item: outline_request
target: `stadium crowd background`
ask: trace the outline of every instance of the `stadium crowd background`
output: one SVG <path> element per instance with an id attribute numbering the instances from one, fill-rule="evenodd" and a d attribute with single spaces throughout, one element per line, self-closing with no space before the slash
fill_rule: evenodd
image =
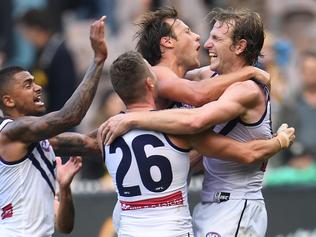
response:
<path id="1" fill-rule="evenodd" d="M 71 94 L 90 63 L 87 59 L 91 57 L 92 52 L 89 45 L 88 32 L 90 23 L 102 15 L 107 15 L 106 39 L 108 43 L 109 55 L 104 68 L 103 76 L 107 78 L 109 66 L 117 56 L 126 51 L 134 49 L 135 44 L 133 37 L 136 30 L 134 23 L 145 10 L 151 10 L 163 5 L 172 5 L 179 11 L 180 17 L 190 24 L 192 30 L 201 36 L 201 45 L 207 39 L 209 32 L 207 13 L 213 7 L 245 7 L 258 12 L 265 19 L 266 37 L 263 52 L 264 56 L 257 65 L 268 71 L 272 77 L 272 90 L 273 128 L 278 127 L 282 121 L 296 128 L 296 141 L 289 150 L 270 160 L 265 179 L 265 187 L 280 186 L 316 186 L 316 23 L 316 0 L 284 0 L 280 1 L 266 0 L 132 0 L 0 0 L 0 66 L 17 65 L 24 67 L 32 72 L 37 82 L 44 88 L 49 110 L 59 109 Z M 124 109 L 123 104 L 111 88 L 109 80 L 102 80 L 94 102 L 81 124 L 76 130 L 82 132 L 88 132 L 96 128 L 109 117 Z M 82 171 L 73 184 L 74 194 L 112 192 L 114 189 L 101 159 L 97 157 L 88 157 L 84 162 Z M 201 49 L 201 61 L 203 66 L 208 63 L 206 51 Z M 191 185 L 193 190 L 199 190 L 201 179 L 197 178 Z M 49 32 L 47 42 L 40 40 L 43 32 Z M 35 22 L 42 27 L 33 27 Z"/>

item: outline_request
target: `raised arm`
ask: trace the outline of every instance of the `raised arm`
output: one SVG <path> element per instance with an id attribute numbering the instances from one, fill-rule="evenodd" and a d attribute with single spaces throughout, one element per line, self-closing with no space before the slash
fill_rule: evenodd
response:
<path id="1" fill-rule="evenodd" d="M 250 66 L 247 66 L 236 72 L 231 73 L 210 78 L 210 75 L 202 80 L 198 81 L 193 81 L 185 79 L 179 78 L 175 78 L 175 75 L 170 71 L 166 70 L 162 67 L 155 67 L 155 71 L 159 79 L 158 82 L 158 90 L 159 96 L 174 101 L 182 102 L 188 104 L 196 106 L 201 106 L 211 101 L 217 100 L 229 86 L 237 82 L 240 82 L 255 78 L 265 83 L 270 83 L 270 75 L 266 72 L 258 68 Z M 205 74 L 204 69 L 203 71 L 203 77 Z M 192 78 L 192 72 L 190 76 Z"/>
<path id="2" fill-rule="evenodd" d="M 72 156 L 76 155 L 83 156 L 102 156 L 101 152 L 98 146 L 96 136 L 96 130 L 94 133 L 88 134 L 84 134 L 69 132 L 63 133 L 56 136 L 50 139 L 49 138 L 50 143 L 52 146 L 56 155 L 61 156 Z"/>
<path id="3" fill-rule="evenodd" d="M 207 156 L 214 157 L 219 159 L 230 160 L 238 162 L 247 164 L 264 160 L 272 156 L 282 149 L 287 148 L 291 144 L 292 144 L 295 138 L 294 132 L 295 132 L 294 128 L 288 128 L 287 124 L 284 124 L 282 129 L 278 130 L 277 136 L 267 140 L 253 140 L 245 143 L 234 140 L 230 138 L 205 131 L 199 134 L 187 135 L 186 138 L 198 152 Z"/>
<path id="4" fill-rule="evenodd" d="M 26 144 L 52 137 L 71 128 L 72 127 L 78 125 L 86 113 L 94 97 L 100 78 L 105 59 L 107 58 L 107 49 L 104 37 L 104 16 L 90 26 L 90 37 L 91 45 L 94 51 L 94 59 L 92 64 L 88 69 L 82 81 L 74 93 L 60 111 L 53 112 L 41 117 L 30 117 L 30 116 L 18 118 L 4 128 L 2 134 L 12 141 L 19 141 Z"/>

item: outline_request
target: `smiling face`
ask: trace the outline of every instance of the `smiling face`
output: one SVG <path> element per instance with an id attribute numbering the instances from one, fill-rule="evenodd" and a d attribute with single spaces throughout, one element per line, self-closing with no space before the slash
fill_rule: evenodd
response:
<path id="1" fill-rule="evenodd" d="M 34 77 L 27 71 L 22 71 L 15 74 L 13 80 L 9 83 L 12 83 L 9 89 L 7 97 L 7 102 L 6 100 L 5 105 L 11 109 L 13 109 L 22 116 L 34 116 L 42 114 L 45 112 L 45 106 L 41 99 L 41 94 L 42 88 L 34 82 Z"/>
<path id="2" fill-rule="evenodd" d="M 212 71 L 216 71 L 221 74 L 230 72 L 230 70 L 233 64 L 238 58 L 234 50 L 232 39 L 233 24 L 221 23 L 217 21 L 214 25 L 211 31 L 208 39 L 205 43 L 204 46 L 208 51 L 210 58 L 210 68 Z"/>
<path id="3" fill-rule="evenodd" d="M 172 26 L 172 30 L 176 38 L 175 40 L 174 38 L 174 52 L 176 56 L 178 61 L 181 65 L 185 66 L 187 70 L 190 70 L 200 66 L 199 56 L 200 42 L 199 44 L 200 37 L 199 35 L 191 31 L 189 27 L 182 21 L 178 19 L 174 20 L 175 19 L 167 19 L 166 22 L 170 25 Z"/>

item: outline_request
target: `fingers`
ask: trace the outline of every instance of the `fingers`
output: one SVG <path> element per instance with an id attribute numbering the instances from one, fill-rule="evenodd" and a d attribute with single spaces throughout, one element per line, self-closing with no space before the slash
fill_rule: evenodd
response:
<path id="1" fill-rule="evenodd" d="M 59 167 L 62 165 L 61 157 L 57 156 L 56 157 L 56 166 Z"/>
<path id="2" fill-rule="evenodd" d="M 104 144 L 108 145 L 112 144 L 110 142 L 111 135 L 111 133 L 109 130 L 106 134 L 104 141 Z"/>
<path id="3" fill-rule="evenodd" d="M 278 128 L 277 133 L 279 133 L 283 131 L 288 128 L 288 124 L 284 123 Z"/>
<path id="4" fill-rule="evenodd" d="M 282 148 L 286 148 L 290 146 L 294 141 L 295 137 L 295 129 L 292 127 L 287 127 L 289 126 L 285 123 L 279 127 L 279 128 L 277 132 L 277 138 L 280 143 L 281 147 Z"/>
<path id="5" fill-rule="evenodd" d="M 69 167 L 71 165 L 73 172 L 74 175 L 81 169 L 82 165 L 82 157 L 78 156 L 71 156 L 67 163 L 68 163 Z"/>
<path id="6" fill-rule="evenodd" d="M 99 20 L 94 21 L 91 25 L 90 30 L 90 37 L 93 38 L 100 37 L 104 37 L 104 21 L 106 18 L 106 16 L 102 16 Z"/>

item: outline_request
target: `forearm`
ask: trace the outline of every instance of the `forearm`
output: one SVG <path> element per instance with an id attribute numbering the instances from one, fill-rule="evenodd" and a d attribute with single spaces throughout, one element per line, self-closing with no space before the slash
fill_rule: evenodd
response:
<path id="1" fill-rule="evenodd" d="M 217 100 L 229 86 L 237 82 L 241 82 L 243 81 L 248 80 L 253 77 L 254 77 L 255 73 L 253 67 L 249 66 L 243 68 L 239 71 L 223 75 L 220 75 L 213 78 L 207 78 L 195 83 L 196 90 L 195 92 L 197 96 L 198 94 L 198 99 L 194 105 L 199 106 L 203 105 L 208 102 Z"/>
<path id="2" fill-rule="evenodd" d="M 94 59 L 94 62 L 90 66 L 87 71 L 82 81 L 77 89 L 74 93 L 66 103 L 62 109 L 61 113 L 68 116 L 66 116 L 70 121 L 74 120 L 76 124 L 75 125 L 81 121 L 85 115 L 88 109 L 92 102 L 98 86 L 99 80 L 100 80 L 104 63 L 104 60 L 100 60 Z"/>
<path id="3" fill-rule="evenodd" d="M 99 156 L 101 157 L 101 152 L 98 146 L 96 138 L 92 138 L 87 135 L 76 133 L 66 132 L 68 133 L 63 133 L 54 137 L 49 140 L 51 144 L 54 149 L 55 154 L 59 156 L 84 156 L 88 155 Z"/>
<path id="4" fill-rule="evenodd" d="M 59 201 L 59 206 L 57 210 L 56 217 L 56 222 L 55 220 L 57 230 L 62 233 L 69 233 L 73 230 L 74 224 L 75 213 L 73 201 L 70 187 L 63 187 L 65 188 L 60 188 Z"/>
<path id="5" fill-rule="evenodd" d="M 7 137 L 12 140 L 18 139 L 27 144 L 35 141 L 42 140 L 55 136 L 79 124 L 86 113 L 93 100 L 101 75 L 104 62 L 104 61 L 95 61 L 89 68 L 83 80 L 74 93 L 65 104 L 61 110 L 50 113 L 40 117 L 22 117 L 15 120 L 14 125 L 8 128 L 5 132 Z"/>
<path id="6" fill-rule="evenodd" d="M 166 110 L 147 112 L 140 112 L 128 114 L 126 115 L 128 116 L 126 122 L 128 125 L 128 127 L 134 128 L 138 128 L 148 130 L 152 130 L 172 134 L 191 134 L 196 133 L 202 130 L 206 129 L 200 119 L 197 118 L 201 116 L 195 116 L 198 109 L 170 109 Z"/>
<path id="7" fill-rule="evenodd" d="M 251 163 L 268 159 L 269 158 L 274 155 L 282 149 L 279 141 L 277 137 L 267 140 L 254 140 L 249 142 L 248 145 L 248 150 L 252 150 L 246 163 Z"/>

